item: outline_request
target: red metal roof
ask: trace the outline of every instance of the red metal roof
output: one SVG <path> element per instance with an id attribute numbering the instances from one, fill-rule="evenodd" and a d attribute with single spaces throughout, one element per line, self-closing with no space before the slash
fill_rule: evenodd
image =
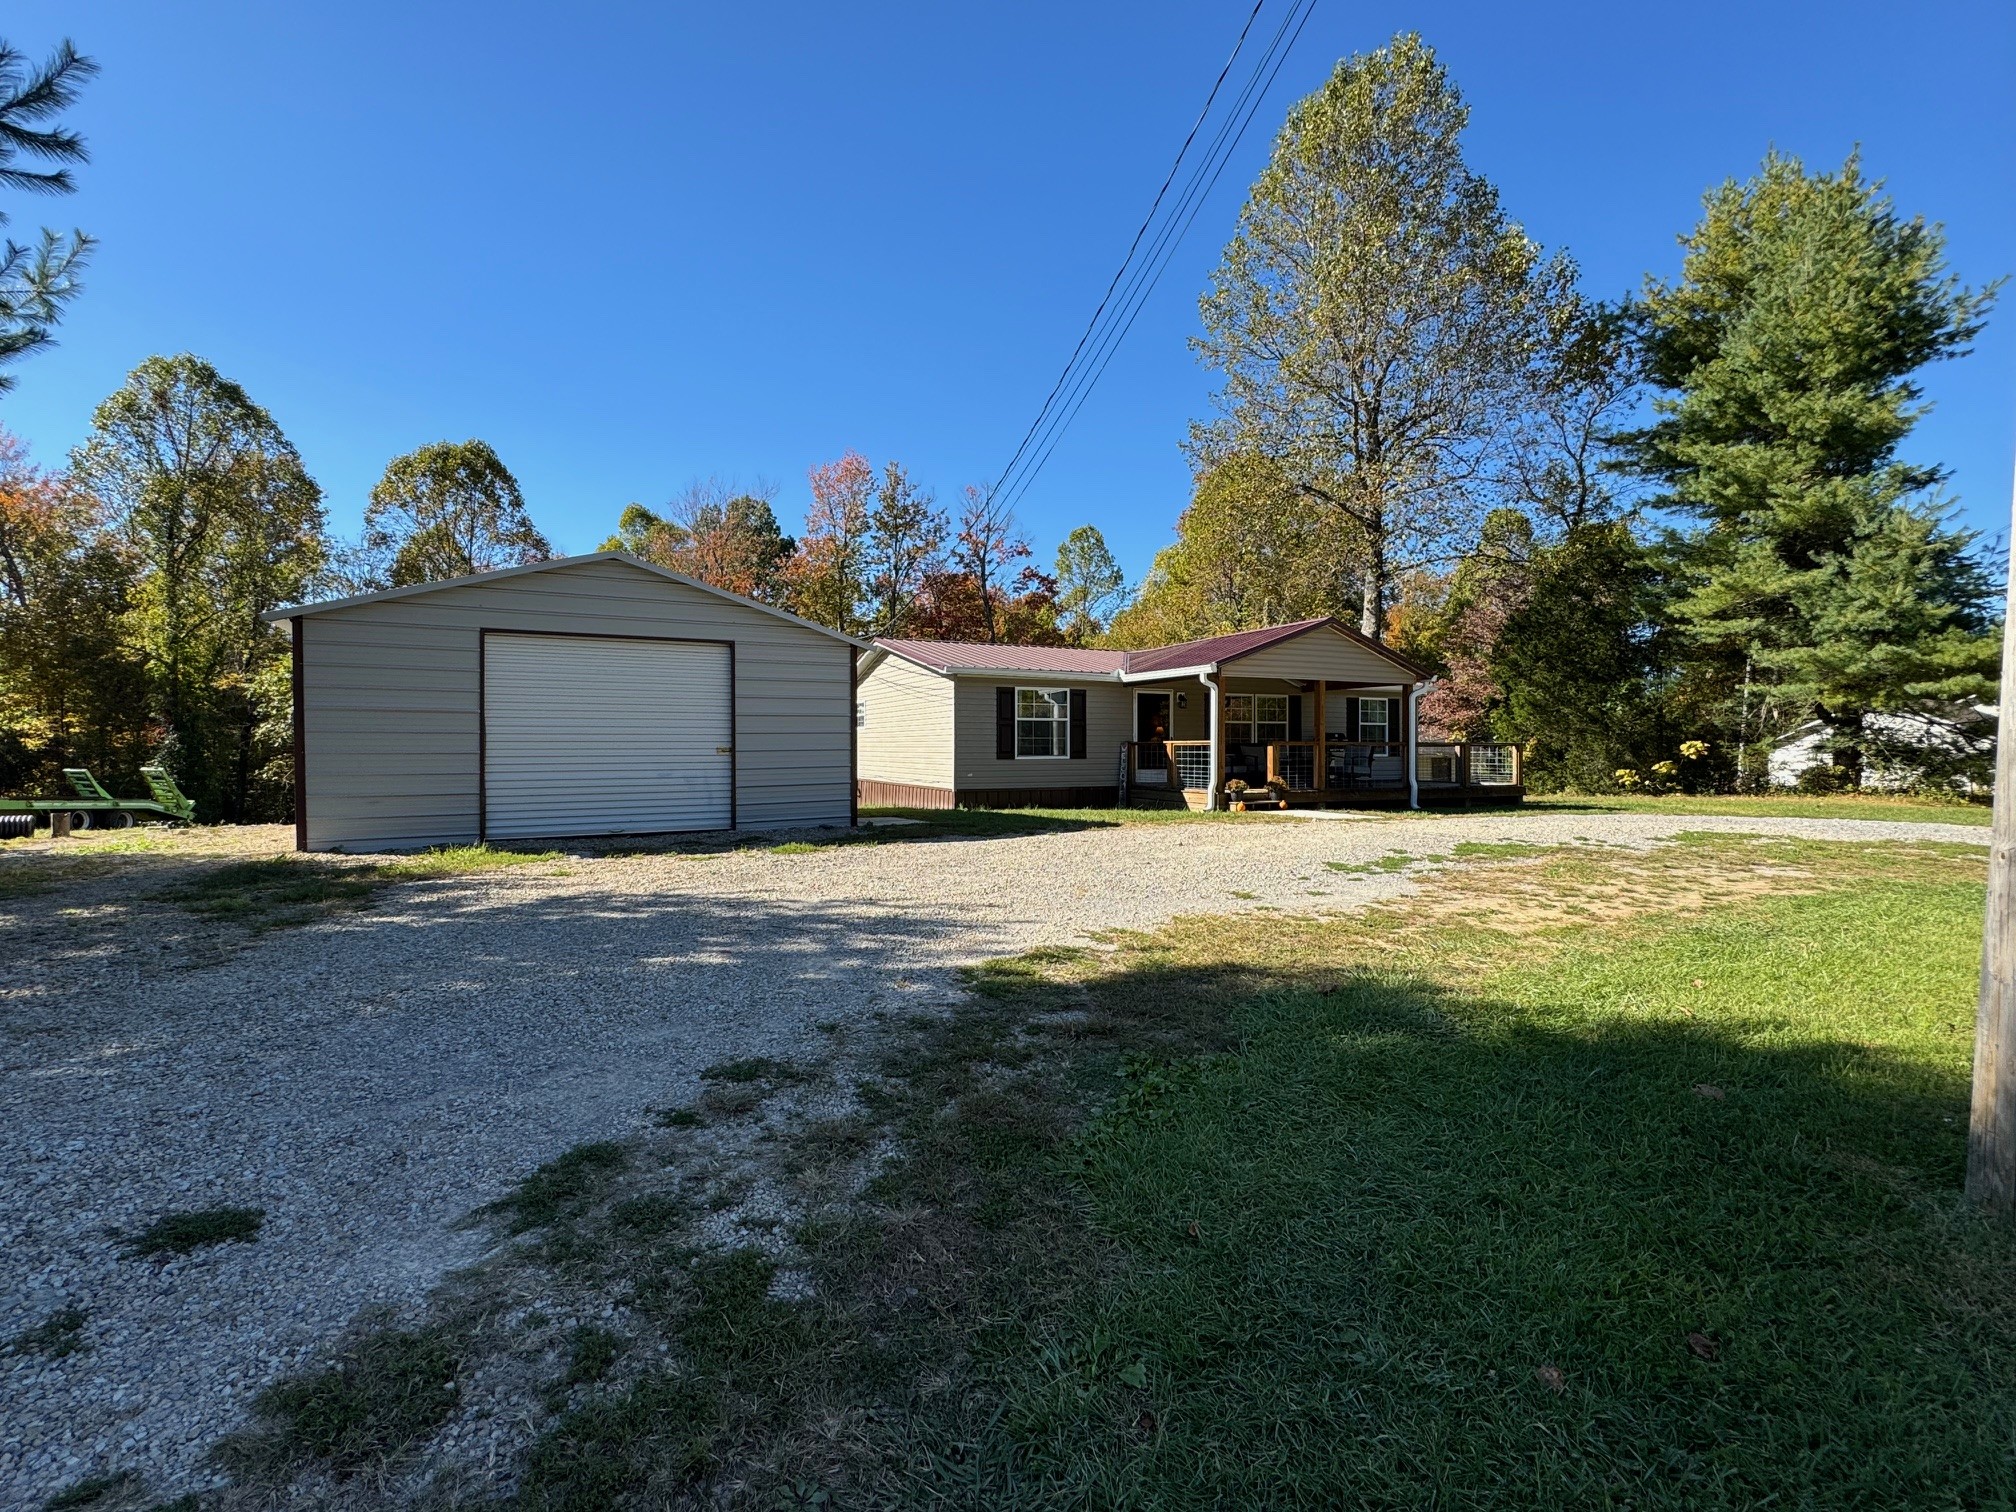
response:
<path id="1" fill-rule="evenodd" d="M 877 639 L 875 645 L 939 672 L 990 671 L 1111 676 L 1123 673 L 1137 675 L 1224 663 L 1326 626 L 1378 653 L 1401 668 L 1425 677 L 1428 670 L 1331 618 L 1317 618 L 1165 646 L 1126 652 L 889 638 Z"/>
<path id="2" fill-rule="evenodd" d="M 886 638 L 878 638 L 874 644 L 937 671 L 988 670 L 1112 675 L 1122 671 L 1127 652 Z"/>
<path id="3" fill-rule="evenodd" d="M 1129 653 L 1125 670 L 1131 673 L 1144 673 L 1213 664 L 1237 658 L 1279 641 L 1291 638 L 1332 622 L 1322 617 Z"/>

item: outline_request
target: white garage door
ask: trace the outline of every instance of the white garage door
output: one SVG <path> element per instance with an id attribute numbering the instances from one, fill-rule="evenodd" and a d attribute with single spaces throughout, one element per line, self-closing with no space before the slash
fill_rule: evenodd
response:
<path id="1" fill-rule="evenodd" d="M 732 764 L 732 702 L 729 647 L 717 644 L 574 636 L 484 635 L 485 834 L 493 839 L 727 828 L 731 822 Z"/>

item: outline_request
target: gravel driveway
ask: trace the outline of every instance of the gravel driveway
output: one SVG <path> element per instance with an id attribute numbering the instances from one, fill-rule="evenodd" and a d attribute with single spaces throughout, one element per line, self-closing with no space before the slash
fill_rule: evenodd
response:
<path id="1" fill-rule="evenodd" d="M 1985 829 L 1904 823 L 1520 812 L 1391 821 L 1255 818 L 1245 823 L 1152 825 L 776 853 L 606 855 L 389 890 L 366 912 L 260 937 L 153 949 L 144 877 L 121 872 L 0 908 L 0 1339 L 83 1308 L 77 1352 L 0 1354 L 0 1508 L 34 1507 L 82 1476 L 130 1467 L 170 1494 L 209 1480 L 201 1457 L 262 1385 L 298 1366 L 369 1305 L 410 1306 L 487 1241 L 457 1220 L 566 1147 L 640 1129 L 651 1109 L 692 1100 L 707 1065 L 748 1055 L 823 1060 L 883 1011 L 948 1002 L 956 965 L 1114 926 L 1148 926 L 1181 914 L 1346 907 L 1407 889 L 1404 875 L 1339 875 L 1321 863 L 1443 851 L 1462 840 L 1643 842 L 1684 830 L 1987 842 Z M 167 1212 L 224 1204 L 265 1209 L 257 1243 L 218 1245 L 166 1263 L 125 1258 L 118 1238 Z M 241 846 L 285 848 L 276 830 L 242 835 Z"/>

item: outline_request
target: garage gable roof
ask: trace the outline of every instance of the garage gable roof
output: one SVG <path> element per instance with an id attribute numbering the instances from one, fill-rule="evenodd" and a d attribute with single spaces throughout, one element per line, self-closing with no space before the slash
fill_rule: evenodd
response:
<path id="1" fill-rule="evenodd" d="M 457 578 L 412 585 L 267 611 L 260 617 L 269 623 L 281 623 L 300 617 L 493 582 L 515 576 L 567 569 L 598 561 L 616 561 L 668 581 L 750 608 L 853 646 L 868 650 L 866 643 L 799 616 L 662 567 L 622 550 L 606 550 L 564 557 Z"/>

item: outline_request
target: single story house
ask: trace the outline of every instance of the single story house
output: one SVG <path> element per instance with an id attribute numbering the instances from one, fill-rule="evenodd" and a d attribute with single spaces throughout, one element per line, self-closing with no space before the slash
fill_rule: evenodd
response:
<path id="1" fill-rule="evenodd" d="M 1293 803 L 1334 804 L 1512 799 L 1522 794 L 1518 751 L 1511 746 L 1420 743 L 1415 707 L 1427 669 L 1332 618 L 1319 618 L 1147 650 L 1105 651 L 885 638 L 862 656 L 857 710 L 861 803 L 925 807 L 1100 806 L 1161 800 L 1200 809 L 1220 807 L 1234 779 L 1256 788 L 1274 779 Z"/>
<path id="2" fill-rule="evenodd" d="M 1910 791 L 1928 783 L 1967 793 L 1987 792 L 1992 785 L 1997 706 L 1965 703 L 1936 712 L 1875 712 L 1864 717 L 1858 742 L 1864 756 L 1859 785 L 1864 791 Z M 1836 732 L 1822 720 L 1812 719 L 1774 740 L 1768 757 L 1768 779 L 1773 787 L 1795 788 L 1809 771 L 1829 768 Z"/>
<path id="3" fill-rule="evenodd" d="M 508 839 L 849 824 L 855 820 L 854 687 L 861 642 L 615 550 L 279 610 L 265 617 L 292 626 L 296 848 L 365 851 Z"/>

